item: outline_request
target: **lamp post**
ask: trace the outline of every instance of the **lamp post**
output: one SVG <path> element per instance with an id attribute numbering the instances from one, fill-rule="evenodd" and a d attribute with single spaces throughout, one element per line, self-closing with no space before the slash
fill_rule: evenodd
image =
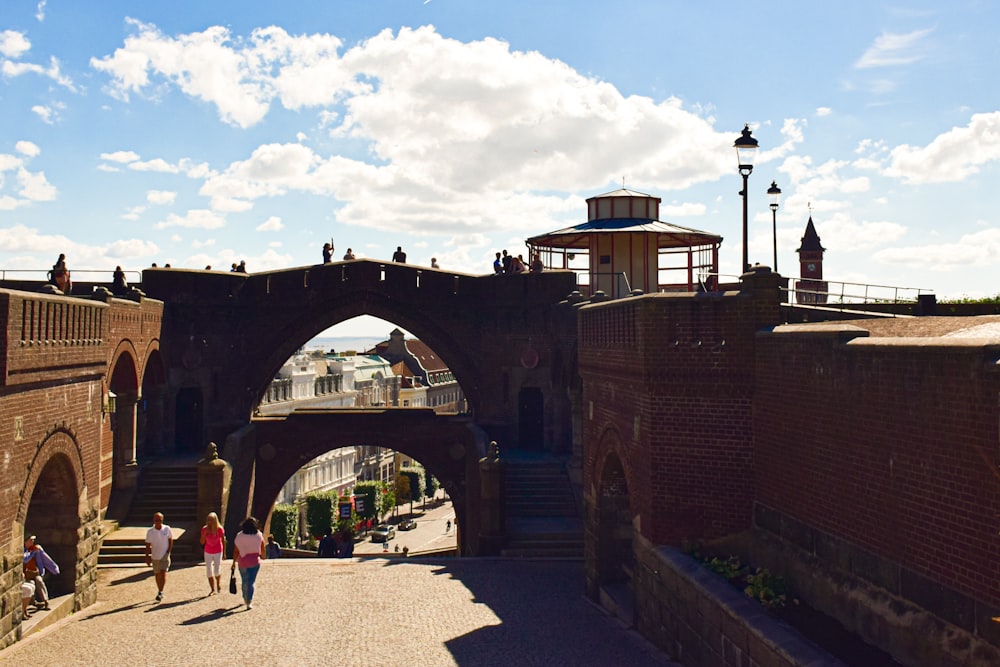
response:
<path id="1" fill-rule="evenodd" d="M 743 178 L 743 188 L 740 194 L 743 199 L 742 260 L 742 273 L 750 269 L 748 258 L 748 207 L 747 196 L 748 178 L 753 168 L 753 163 L 758 147 L 758 141 L 751 136 L 751 131 L 747 123 L 740 136 L 733 145 L 737 152 L 739 172 Z"/>
<path id="2" fill-rule="evenodd" d="M 775 181 L 773 181 L 767 192 L 770 198 L 770 206 L 772 213 L 773 253 L 773 269 L 776 274 L 778 272 L 777 261 L 776 226 L 776 211 L 778 210 L 781 191 L 777 186 Z"/>

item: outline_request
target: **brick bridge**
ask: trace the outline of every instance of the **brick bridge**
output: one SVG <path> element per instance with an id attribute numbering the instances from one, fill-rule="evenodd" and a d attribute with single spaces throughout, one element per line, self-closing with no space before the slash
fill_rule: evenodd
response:
<path id="1" fill-rule="evenodd" d="M 470 275 L 369 260 L 358 260 L 251 274 L 162 269 L 144 270 L 142 287 L 147 296 L 164 301 L 164 318 L 160 338 L 166 371 L 174 404 L 167 409 L 176 416 L 168 439 L 201 452 L 207 440 L 218 442 L 223 457 L 235 465 L 228 521 L 237 521 L 243 513 L 234 509 L 250 506 L 264 517 L 282 483 L 304 462 L 325 451 L 346 445 L 369 444 L 392 447 L 422 462 L 439 479 L 456 502 L 466 553 L 476 553 L 478 480 L 476 465 L 490 440 L 497 440 L 503 448 L 530 448 L 569 456 L 572 448 L 571 401 L 576 385 L 576 309 L 564 301 L 575 288 L 575 276 L 568 271 L 505 277 Z M 297 349 L 330 326 L 365 313 L 401 325 L 431 347 L 451 369 L 468 399 L 469 415 L 461 418 L 435 418 L 421 410 L 392 414 L 305 414 L 282 420 L 250 418 L 253 411 L 278 369 Z M 249 483 L 256 466 L 255 493 Z"/>

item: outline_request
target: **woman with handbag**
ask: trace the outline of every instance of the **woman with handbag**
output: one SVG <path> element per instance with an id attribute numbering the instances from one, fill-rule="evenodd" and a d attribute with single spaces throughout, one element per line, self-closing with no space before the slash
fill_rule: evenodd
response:
<path id="1" fill-rule="evenodd" d="M 201 529 L 200 541 L 204 548 L 204 557 L 210 588 L 209 596 L 221 592 L 221 564 L 226 544 L 225 533 L 220 525 L 218 516 L 214 511 L 207 515 L 206 524 Z"/>
<path id="2" fill-rule="evenodd" d="M 239 566 L 242 585 L 243 597 L 247 610 L 252 609 L 252 604 L 255 588 L 255 583 L 260 567 L 260 561 L 265 558 L 265 541 L 255 517 L 248 517 L 242 524 L 241 532 L 235 537 L 233 556 L 234 567 Z"/>

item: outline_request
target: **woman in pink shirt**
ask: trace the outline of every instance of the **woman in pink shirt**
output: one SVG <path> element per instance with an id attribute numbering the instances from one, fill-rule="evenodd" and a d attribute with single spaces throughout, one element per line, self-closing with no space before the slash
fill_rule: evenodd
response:
<path id="1" fill-rule="evenodd" d="M 221 563 L 225 550 L 226 540 L 224 531 L 220 525 L 218 516 L 214 511 L 207 515 L 206 525 L 201 528 L 200 542 L 204 547 L 204 556 L 207 574 L 210 586 L 210 596 L 221 592 Z"/>
<path id="2" fill-rule="evenodd" d="M 247 610 L 252 609 L 252 604 L 255 588 L 255 583 L 260 567 L 260 561 L 265 558 L 265 540 L 254 517 L 248 517 L 242 524 L 241 532 L 234 538 L 233 567 L 239 566 L 242 583 L 243 597 Z"/>

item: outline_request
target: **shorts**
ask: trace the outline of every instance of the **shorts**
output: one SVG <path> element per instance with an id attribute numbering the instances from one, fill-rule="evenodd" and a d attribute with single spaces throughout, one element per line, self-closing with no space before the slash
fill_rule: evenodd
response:
<path id="1" fill-rule="evenodd" d="M 160 559 L 152 559 L 151 562 L 154 573 L 161 572 L 165 572 L 169 570 L 170 564 L 170 558 L 169 554 Z"/>
<path id="2" fill-rule="evenodd" d="M 31 582 L 25 582 L 21 584 L 21 596 L 22 600 L 31 598 L 34 594 L 35 590 L 35 585 Z"/>

